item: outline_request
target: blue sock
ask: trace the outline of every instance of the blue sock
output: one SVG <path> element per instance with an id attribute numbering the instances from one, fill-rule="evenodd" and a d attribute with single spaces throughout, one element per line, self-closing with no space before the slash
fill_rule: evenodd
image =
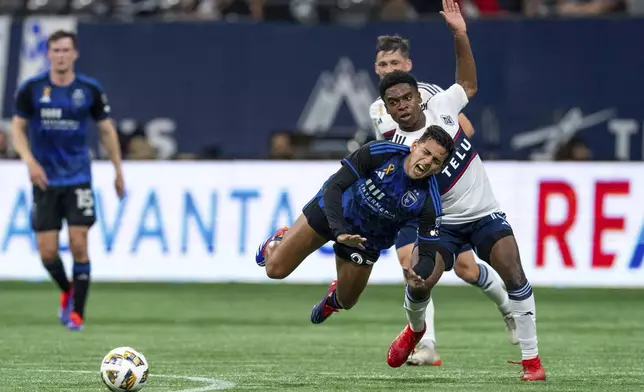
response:
<path id="1" fill-rule="evenodd" d="M 84 317 L 84 311 L 89 289 L 91 267 L 89 262 L 77 262 L 75 261 L 73 265 L 73 275 L 74 297 L 74 311 L 78 313 L 82 317 Z"/>
<path id="2" fill-rule="evenodd" d="M 339 302 L 337 298 L 336 293 L 338 291 L 333 291 L 333 293 L 329 296 L 328 296 L 326 300 L 326 304 L 330 306 L 335 309 L 343 309 L 342 305 Z"/>

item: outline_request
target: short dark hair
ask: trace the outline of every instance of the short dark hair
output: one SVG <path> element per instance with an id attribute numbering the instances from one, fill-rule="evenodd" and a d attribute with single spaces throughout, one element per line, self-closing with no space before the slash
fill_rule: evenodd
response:
<path id="1" fill-rule="evenodd" d="M 418 139 L 418 143 L 422 143 L 429 140 L 433 139 L 448 152 L 448 157 L 444 163 L 448 161 L 450 156 L 455 152 L 455 145 L 454 141 L 450 135 L 440 126 L 436 125 L 430 125 L 425 131 L 422 136 Z"/>
<path id="2" fill-rule="evenodd" d="M 380 51 L 389 52 L 394 52 L 399 51 L 404 58 L 409 58 L 410 48 L 409 40 L 402 37 L 398 35 L 386 35 L 377 37 L 376 56 Z"/>
<path id="3" fill-rule="evenodd" d="M 65 38 L 69 38 L 72 41 L 73 47 L 76 51 L 77 47 L 77 34 L 73 32 L 64 30 L 57 30 L 50 35 L 47 41 L 47 48 L 49 49 L 50 48 L 52 43 Z"/>
<path id="4" fill-rule="evenodd" d="M 410 73 L 405 71 L 395 70 L 390 73 L 386 74 L 381 80 L 379 84 L 379 89 L 380 97 L 385 101 L 385 95 L 387 90 L 393 86 L 399 84 L 408 84 L 412 86 L 415 90 L 418 90 L 418 83 L 414 76 Z"/>

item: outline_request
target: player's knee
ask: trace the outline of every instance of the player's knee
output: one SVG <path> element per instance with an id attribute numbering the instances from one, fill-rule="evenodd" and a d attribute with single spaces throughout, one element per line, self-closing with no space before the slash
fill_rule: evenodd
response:
<path id="1" fill-rule="evenodd" d="M 469 283 L 473 283 L 477 281 L 479 276 L 479 268 L 474 259 L 462 253 L 457 259 L 454 266 L 454 271 L 457 276 L 461 279 Z"/>
<path id="2" fill-rule="evenodd" d="M 43 263 L 44 264 L 49 264 L 55 261 L 58 257 L 58 251 L 57 247 L 53 246 L 54 247 L 41 247 L 39 250 L 40 256 Z"/>
<path id="3" fill-rule="evenodd" d="M 286 268 L 275 260 L 267 259 L 265 267 L 265 271 L 268 278 L 273 279 L 283 279 L 289 276 L 292 271 Z"/>
<path id="4" fill-rule="evenodd" d="M 88 260 L 87 242 L 86 238 L 81 235 L 71 235 L 70 238 L 70 242 L 69 246 L 74 260 Z"/>
<path id="5" fill-rule="evenodd" d="M 401 266 L 401 267 L 406 268 L 410 268 L 411 266 L 412 260 L 411 251 L 407 252 L 400 251 L 402 250 L 402 249 L 398 251 L 398 259 Z"/>

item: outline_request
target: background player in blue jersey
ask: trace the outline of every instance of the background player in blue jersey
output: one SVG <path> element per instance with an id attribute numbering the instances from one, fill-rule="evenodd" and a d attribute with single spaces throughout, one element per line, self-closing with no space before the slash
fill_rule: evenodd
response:
<path id="1" fill-rule="evenodd" d="M 303 213 L 289 230 L 282 229 L 261 244 L 256 255 L 256 262 L 261 266 L 265 265 L 267 276 L 274 279 L 283 279 L 292 273 L 306 257 L 329 241 L 333 241 L 336 257 L 337 279 L 332 282 L 325 296 L 312 310 L 311 319 L 313 323 L 320 323 L 340 309 L 350 309 L 356 304 L 368 281 L 373 264 L 379 259 L 380 251 L 392 247 L 399 229 L 411 220 L 419 222 L 418 235 L 421 261 L 417 266 L 417 275 L 428 276 L 433 270 L 433 247 L 437 242 L 441 210 L 437 182 L 433 176 L 442 169 L 454 150 L 453 140 L 440 126 L 428 127 L 422 137 L 409 147 L 385 141 L 373 142 L 362 147 L 342 161 L 342 167 L 328 180 L 314 197 L 303 209 Z"/>
<path id="2" fill-rule="evenodd" d="M 109 116 L 110 110 L 105 93 L 99 83 L 94 79 L 75 73 L 74 64 L 78 56 L 76 34 L 64 31 L 57 31 L 48 38 L 48 57 L 51 63 L 49 72 L 34 76 L 19 87 L 16 95 L 12 123 L 13 138 L 16 151 L 27 166 L 33 187 L 32 229 L 36 232 L 38 249 L 44 266 L 62 291 L 59 315 L 61 322 L 71 330 L 83 329 L 84 311 L 90 283 L 90 266 L 87 243 L 88 231 L 95 221 L 94 201 L 91 184 L 91 162 L 87 136 L 91 120 L 96 122 L 99 130 L 101 143 L 105 146 L 116 172 L 115 189 L 120 198 L 124 192 L 124 183 L 121 166 L 120 150 L 117 133 Z M 69 281 L 58 253 L 59 233 L 64 219 L 68 223 L 70 247 L 73 258 L 73 281 Z"/>

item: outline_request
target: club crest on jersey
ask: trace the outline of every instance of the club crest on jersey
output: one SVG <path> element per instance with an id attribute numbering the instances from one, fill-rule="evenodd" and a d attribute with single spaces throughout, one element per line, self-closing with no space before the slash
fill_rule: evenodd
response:
<path id="1" fill-rule="evenodd" d="M 85 102 L 85 96 L 82 90 L 80 89 L 76 89 L 72 94 L 72 101 L 75 107 L 79 108 L 83 106 Z"/>
<path id="2" fill-rule="evenodd" d="M 455 125 L 455 123 L 453 119 L 450 115 L 442 115 L 440 116 L 443 121 L 446 125 L 451 126 Z"/>
<path id="3" fill-rule="evenodd" d="M 401 201 L 402 206 L 409 208 L 416 204 L 418 200 L 418 196 L 416 195 L 414 191 L 409 190 L 404 194 L 403 195 Z"/>

